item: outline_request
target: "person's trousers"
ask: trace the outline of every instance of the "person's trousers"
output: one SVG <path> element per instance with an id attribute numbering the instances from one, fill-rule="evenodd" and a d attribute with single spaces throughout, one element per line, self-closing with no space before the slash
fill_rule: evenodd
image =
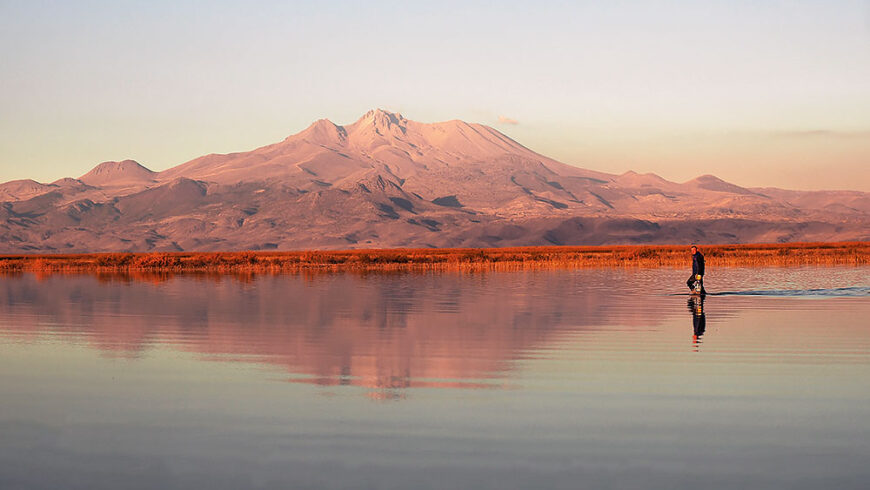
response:
<path id="1" fill-rule="evenodd" d="M 694 289 L 695 283 L 696 281 L 700 283 L 702 293 L 703 292 L 704 292 L 703 280 L 703 276 L 702 275 L 700 280 L 699 280 L 695 278 L 696 274 L 692 274 L 687 281 L 687 285 L 689 289 Z"/>

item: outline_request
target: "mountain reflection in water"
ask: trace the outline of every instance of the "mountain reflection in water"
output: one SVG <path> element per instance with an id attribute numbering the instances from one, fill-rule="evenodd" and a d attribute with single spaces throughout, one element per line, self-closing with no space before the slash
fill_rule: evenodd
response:
<path id="1" fill-rule="evenodd" d="M 602 287 L 609 279 L 592 275 L 581 282 L 574 276 L 543 273 L 495 274 L 347 274 L 279 276 L 78 276 L 22 276 L 13 281 L 0 281 L 7 321 L 2 333 L 23 340 L 50 335 L 96 347 L 110 355 L 134 358 L 153 348 L 169 348 L 201 354 L 210 359 L 264 363 L 287 369 L 290 381 L 326 385 L 351 385 L 383 390 L 431 386 L 485 388 L 503 383 L 512 362 L 573 334 L 602 325 L 650 325 L 655 298 L 647 297 L 645 306 L 632 303 Z"/>
<path id="2" fill-rule="evenodd" d="M 685 297 L 684 270 L 627 268 L 496 273 L 305 274 L 276 276 L 138 275 L 134 276 L 0 275 L 0 488 L 211 488 L 575 488 L 579 485 L 597 488 L 864 488 L 870 476 L 866 463 L 870 454 L 870 328 L 870 296 L 855 294 L 866 289 L 870 268 L 811 268 L 721 269 L 708 271 L 710 291 L 777 293 Z"/>

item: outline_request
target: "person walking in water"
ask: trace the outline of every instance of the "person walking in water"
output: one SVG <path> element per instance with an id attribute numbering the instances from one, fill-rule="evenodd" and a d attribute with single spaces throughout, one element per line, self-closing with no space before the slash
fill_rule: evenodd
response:
<path id="1" fill-rule="evenodd" d="M 706 293 L 703 284 L 703 278 L 705 271 L 704 257 L 698 250 L 697 246 L 693 245 L 691 246 L 692 260 L 692 274 L 687 281 L 687 285 L 690 290 L 694 290 L 697 281 L 700 290 L 700 294 L 705 295 Z"/>

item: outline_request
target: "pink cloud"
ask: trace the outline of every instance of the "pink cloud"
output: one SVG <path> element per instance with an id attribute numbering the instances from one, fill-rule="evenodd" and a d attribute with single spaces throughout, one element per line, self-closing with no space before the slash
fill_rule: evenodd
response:
<path id="1" fill-rule="evenodd" d="M 515 119 L 507 117 L 508 116 L 499 115 L 498 118 L 498 123 L 501 124 L 505 124 L 516 125 L 520 123 Z"/>

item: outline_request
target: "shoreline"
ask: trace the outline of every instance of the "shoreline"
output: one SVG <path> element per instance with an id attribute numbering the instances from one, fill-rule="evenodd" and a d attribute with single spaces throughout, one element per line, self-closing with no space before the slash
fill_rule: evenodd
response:
<path id="1" fill-rule="evenodd" d="M 554 246 L 474 249 L 467 248 L 433 249 L 374 249 L 321 251 L 165 252 L 74 254 L 0 255 L 0 272 L 80 272 L 108 273 L 112 272 L 225 273 L 276 273 L 315 270 L 326 271 L 481 270 L 515 270 L 614 267 L 680 267 L 690 263 L 688 245 L 622 245 L 618 246 Z M 856 266 L 870 265 L 870 242 L 805 242 L 803 243 L 698 245 L 709 267 L 829 265 Z"/>

